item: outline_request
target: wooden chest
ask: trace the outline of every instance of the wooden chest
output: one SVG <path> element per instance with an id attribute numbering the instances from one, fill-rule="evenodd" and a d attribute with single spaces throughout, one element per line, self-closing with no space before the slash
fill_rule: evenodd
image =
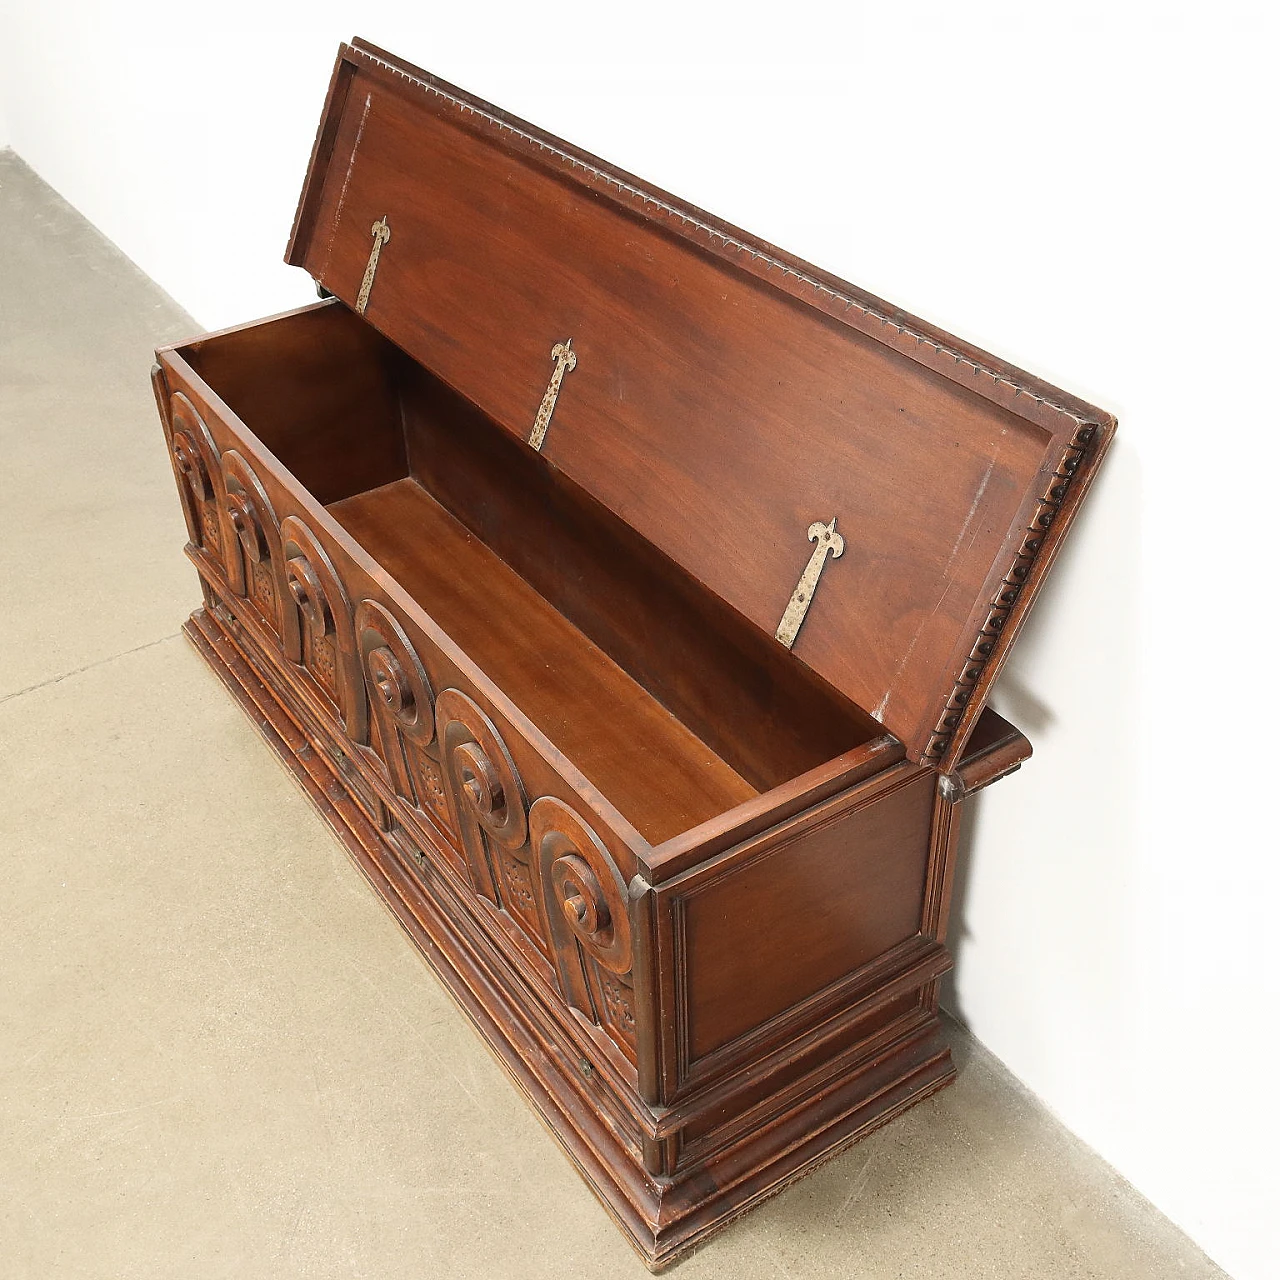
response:
<path id="1" fill-rule="evenodd" d="M 958 814 L 966 796 L 1022 763 L 1031 746 L 983 702 L 1115 428 L 1112 418 L 360 42 L 340 53 L 287 253 L 330 296 L 313 306 L 160 350 L 153 380 L 205 599 L 186 631 L 293 772 L 647 1263 L 657 1269 L 762 1198 L 946 1083 L 954 1074 L 936 1015 Z"/>

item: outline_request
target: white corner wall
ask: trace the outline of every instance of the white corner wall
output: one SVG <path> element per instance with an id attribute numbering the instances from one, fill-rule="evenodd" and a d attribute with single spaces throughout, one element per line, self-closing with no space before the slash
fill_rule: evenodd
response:
<path id="1" fill-rule="evenodd" d="M 213 7 L 56 0 L 12 9 L 0 37 L 0 123 L 18 154 L 209 328 L 309 300 L 311 284 L 280 261 L 337 42 L 359 33 L 1116 412 L 1122 425 L 1111 459 L 994 700 L 1036 742 L 1035 760 L 976 802 L 956 904 L 954 1006 L 972 1028 L 1068 1124 L 1240 1280 L 1271 1280 L 1280 1252 L 1275 1104 L 1277 978 L 1269 933 L 1279 889 L 1270 761 L 1279 726 L 1271 608 L 1278 414 L 1272 387 L 1276 345 L 1274 7 L 1231 0 L 1213 7 L 1088 1 L 1074 6 L 803 4 L 727 12 L 687 3 L 445 6 L 230 1 Z"/>

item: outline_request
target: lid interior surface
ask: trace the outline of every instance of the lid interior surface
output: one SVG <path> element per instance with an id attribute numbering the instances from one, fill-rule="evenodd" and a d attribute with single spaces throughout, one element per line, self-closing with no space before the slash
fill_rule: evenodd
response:
<path id="1" fill-rule="evenodd" d="M 377 236 L 375 224 L 385 224 L 363 318 L 519 438 L 529 439 L 567 342 L 575 360 L 562 374 L 540 451 L 544 456 L 767 635 L 779 632 L 796 593 L 807 596 L 790 651 L 901 739 L 912 758 L 942 762 L 956 755 L 1115 426 L 1108 416 L 665 194 L 368 45 L 342 47 L 287 256 L 348 305 L 358 307 Z M 806 585 L 805 573 L 833 518 L 838 538 Z"/>

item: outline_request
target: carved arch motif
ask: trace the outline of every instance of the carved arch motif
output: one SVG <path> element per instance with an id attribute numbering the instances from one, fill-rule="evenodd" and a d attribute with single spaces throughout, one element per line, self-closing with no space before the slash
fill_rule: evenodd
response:
<path id="1" fill-rule="evenodd" d="M 541 908 L 561 988 L 567 1002 L 601 1025 L 611 1029 L 634 1049 L 635 1040 L 634 1003 L 629 976 L 633 965 L 628 889 L 619 870 L 604 844 L 581 816 L 557 798 L 547 796 L 536 800 L 529 812 L 530 840 L 540 888 Z"/>
<path id="2" fill-rule="evenodd" d="M 492 721 L 473 699 L 456 689 L 446 689 L 436 699 L 436 724 L 451 816 L 460 837 L 475 892 L 524 919 L 537 935 L 537 919 L 530 867 L 517 856 L 527 843 L 528 831 L 525 794 L 516 766 Z"/>
<path id="3" fill-rule="evenodd" d="M 206 424 L 186 394 L 177 391 L 170 397 L 171 451 L 178 482 L 179 493 L 192 544 L 219 560 L 223 559 L 225 538 L 222 522 L 223 487 L 218 451 Z"/>
<path id="4" fill-rule="evenodd" d="M 310 672 L 321 691 L 333 705 L 346 736 L 358 744 L 367 743 L 367 702 L 355 641 L 352 614 L 347 594 L 330 559 L 313 533 L 299 517 L 288 516 L 280 526 L 285 588 L 289 597 L 281 606 L 281 635 L 285 656 Z"/>
<path id="5" fill-rule="evenodd" d="M 284 575 L 284 555 L 279 525 L 270 499 L 253 469 L 237 450 L 229 450 L 221 457 L 225 494 L 223 509 L 234 540 L 226 549 L 225 564 L 229 585 L 236 594 L 252 600 L 271 627 L 280 632 Z"/>
<path id="6" fill-rule="evenodd" d="M 437 807 L 444 794 L 433 796 L 430 781 L 435 767 L 424 759 L 426 750 L 435 738 L 435 698 L 431 683 L 420 658 L 396 618 L 380 604 L 366 598 L 356 607 L 355 631 L 372 718 L 376 720 L 384 765 L 396 794 L 422 810 L 444 817 Z"/>

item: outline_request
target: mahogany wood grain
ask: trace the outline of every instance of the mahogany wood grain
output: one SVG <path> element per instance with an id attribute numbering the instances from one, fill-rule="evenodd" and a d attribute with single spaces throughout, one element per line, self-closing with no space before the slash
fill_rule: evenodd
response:
<path id="1" fill-rule="evenodd" d="M 983 703 L 1115 428 L 1110 417 L 365 44 L 340 50 L 288 252 L 337 298 L 158 351 L 153 385 L 204 600 L 185 631 L 293 773 L 649 1266 L 658 1270 L 735 1217 L 953 1078 L 937 1008 L 964 799 L 1028 759 L 1031 744 Z M 794 590 L 809 608 L 791 650 L 773 634 Z"/>
<path id="2" fill-rule="evenodd" d="M 452 513 L 758 789 L 767 791 L 882 733 L 878 724 L 757 630 L 599 504 L 557 468 L 550 466 L 440 381 L 406 359 L 401 392 L 411 473 Z"/>
<path id="3" fill-rule="evenodd" d="M 752 627 L 557 471 L 512 440 L 473 406 L 405 358 L 342 306 L 331 302 L 277 317 L 266 323 L 205 336 L 184 350 L 191 364 L 312 493 L 345 497 L 367 482 L 369 489 L 414 473 L 432 495 L 758 790 L 768 790 L 826 762 L 880 731 L 875 722 Z"/>
<path id="4" fill-rule="evenodd" d="M 932 775 L 924 774 L 908 780 L 869 806 L 852 810 L 838 801 L 819 808 L 816 819 L 795 824 L 789 838 L 761 841 L 758 849 L 747 848 L 719 875 L 698 878 L 679 890 L 681 969 L 686 975 L 682 1004 L 690 1065 L 745 1032 L 794 1007 L 918 933 L 921 915 L 924 866 L 934 789 Z"/>
<path id="5" fill-rule="evenodd" d="M 646 873 L 653 884 L 661 883 L 817 805 L 835 795 L 875 778 L 878 786 L 891 776 L 892 768 L 904 759 L 903 744 L 884 734 L 700 825 L 662 843 L 645 857 Z"/>
<path id="6" fill-rule="evenodd" d="M 236 452 L 251 460 L 272 506 L 268 517 L 282 525 L 291 519 L 301 520 L 332 564 L 344 597 L 355 605 L 370 599 L 393 610 L 421 658 L 430 663 L 433 690 L 456 689 L 479 704 L 505 737 L 525 781 L 538 794 L 553 793 L 583 806 L 596 815 L 619 863 L 630 875 L 650 846 L 617 809 L 525 715 L 495 680 L 441 629 L 406 589 L 331 516 L 196 373 L 179 348 L 161 349 L 158 379 L 167 435 L 174 440 L 179 420 L 171 406 L 183 403 L 186 419 L 203 416 L 209 441 L 208 466 L 214 476 L 222 477 L 217 451 Z M 276 667 L 272 679 L 284 682 L 321 717 L 333 714 L 332 697 L 318 686 L 314 673 L 290 656 L 297 647 L 300 615 L 292 609 L 293 626 L 283 633 L 266 628 L 260 638 Z M 187 550 L 206 584 L 231 583 L 221 547 L 233 552 L 235 537 L 223 530 L 216 547 L 189 545 Z M 292 596 L 287 565 L 277 566 L 280 599 Z M 251 614 L 244 619 L 251 628 L 259 625 Z"/>
<path id="7" fill-rule="evenodd" d="M 770 637 L 812 552 L 806 529 L 836 516 L 847 550 L 827 565 L 793 653 L 884 724 L 915 758 L 941 759 L 971 727 L 1005 650 L 1000 634 L 1016 629 L 1075 507 L 1066 500 L 1095 467 L 1115 425 L 1109 416 L 1001 364 L 748 237 L 381 51 L 347 46 L 339 57 L 351 66 L 351 88 L 322 126 L 334 136 L 322 183 L 312 175 L 289 257 L 353 305 L 370 259 L 372 223 L 385 217 L 393 229 L 364 316 L 519 438 L 527 437 L 552 370 L 551 347 L 572 338 L 577 364 L 564 380 L 542 451 L 547 459 Z"/>
<path id="8" fill-rule="evenodd" d="M 329 755 L 301 730 L 255 665 L 214 617 L 202 608 L 186 626 L 185 631 L 327 821 L 504 1068 L 652 1271 L 661 1271 L 736 1216 L 950 1082 L 954 1074 L 935 1016 L 894 1017 L 898 1003 L 881 1004 L 890 1016 L 860 1011 L 858 1020 L 884 1026 L 841 1054 L 826 1056 L 825 1071 L 812 1072 L 787 1094 L 747 1088 L 751 1106 L 722 1093 L 709 1093 L 701 1106 L 672 1110 L 651 1123 L 649 1146 L 670 1150 L 672 1172 L 656 1178 L 642 1170 L 620 1125 L 605 1121 L 597 1104 L 584 1106 L 583 1083 L 561 1065 L 575 1053 L 523 993 L 521 977 L 509 954 L 460 922 L 459 903 L 442 880 L 421 881 L 407 871 L 379 829 L 352 800 Z M 713 1140 L 740 1116 L 754 1121 L 726 1146 Z M 689 1129 L 688 1143 L 670 1135 Z"/>
<path id="9" fill-rule="evenodd" d="M 341 306 L 315 304 L 264 323 L 204 336 L 183 349 L 188 362 L 300 482 L 324 504 L 408 474 L 395 371 L 397 355 L 386 341 Z"/>
<path id="10" fill-rule="evenodd" d="M 333 504 L 329 510 L 360 543 L 502 687 L 514 701 L 651 842 L 659 842 L 756 795 L 756 791 L 442 507 L 414 479 L 405 479 Z"/>

